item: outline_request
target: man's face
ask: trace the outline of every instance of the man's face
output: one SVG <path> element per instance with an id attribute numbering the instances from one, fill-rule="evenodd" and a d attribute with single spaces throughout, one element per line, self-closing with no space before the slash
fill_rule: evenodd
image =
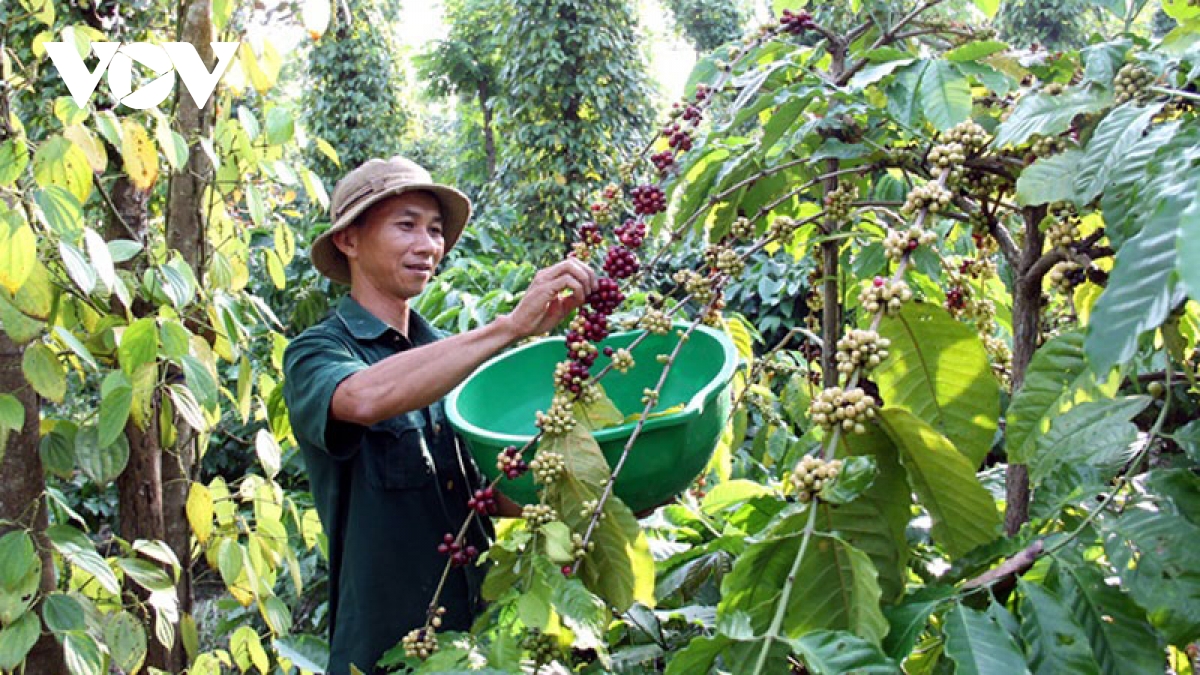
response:
<path id="1" fill-rule="evenodd" d="M 334 242 L 349 259 L 353 284 L 364 283 L 389 296 L 409 299 L 418 295 L 430 280 L 444 252 L 443 224 L 439 201 L 427 192 L 406 192 L 380 201 L 363 213 L 356 224 L 334 235 Z"/>

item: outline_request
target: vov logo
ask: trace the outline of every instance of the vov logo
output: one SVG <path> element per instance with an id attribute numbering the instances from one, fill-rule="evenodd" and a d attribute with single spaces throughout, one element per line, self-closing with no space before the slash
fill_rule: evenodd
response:
<path id="1" fill-rule="evenodd" d="M 158 106 L 173 92 L 176 72 L 198 108 L 204 107 L 221 77 L 231 64 L 239 42 L 210 42 L 218 61 L 213 71 L 208 71 L 193 44 L 180 42 L 167 42 L 160 45 L 142 42 L 129 43 L 93 42 L 91 46 L 99 61 L 94 71 L 88 70 L 74 45 L 66 42 L 46 42 L 44 46 L 70 92 L 77 106 L 84 108 L 107 70 L 109 91 L 125 107 L 142 110 Z M 137 90 L 132 91 L 132 75 L 134 61 L 153 71 L 157 77 Z"/>

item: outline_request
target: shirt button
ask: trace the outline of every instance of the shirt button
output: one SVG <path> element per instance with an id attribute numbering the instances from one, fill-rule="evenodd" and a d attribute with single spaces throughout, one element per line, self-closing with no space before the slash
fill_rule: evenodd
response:
<path id="1" fill-rule="evenodd" d="M 440 434 L 441 430 L 441 426 L 440 423 L 434 423 L 433 426 L 433 432 L 436 434 Z"/>
<path id="2" fill-rule="evenodd" d="M 446 485 L 446 489 L 449 490 L 453 490 L 454 484 L 453 480 L 448 480 Z"/>

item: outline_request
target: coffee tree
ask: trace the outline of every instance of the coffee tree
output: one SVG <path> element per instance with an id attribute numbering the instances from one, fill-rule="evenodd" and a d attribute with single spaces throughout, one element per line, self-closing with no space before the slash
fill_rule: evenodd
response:
<path id="1" fill-rule="evenodd" d="M 479 662 L 502 672 L 557 663 L 586 671 L 775 672 L 1160 672 L 1187 669 L 1200 627 L 1192 559 L 1197 534 L 1196 351 L 1200 313 L 1193 255 L 1197 207 L 1196 8 L 1168 2 L 1181 26 L 1155 45 L 1128 36 L 1055 55 L 1018 53 L 986 32 L 940 17 L 932 0 L 911 7 L 862 2 L 859 23 L 828 27 L 800 8 L 703 62 L 659 138 L 623 175 L 648 178 L 602 190 L 572 254 L 602 266 L 606 284 L 570 328 L 552 407 L 538 415 L 539 439 L 501 455 L 497 485 L 532 468 L 543 489 L 523 522 L 505 530 L 488 556 L 494 562 L 484 592 L 495 602 L 471 635 L 438 635 L 436 596 L 427 622 L 387 659 L 437 673 Z M 601 380 L 639 354 L 635 347 L 595 373 L 595 343 L 621 318 L 620 304 L 671 246 L 698 235 L 709 243 L 700 264 L 672 275 L 677 287 L 629 317 L 649 333 L 721 321 L 753 364 L 738 388 L 738 406 L 703 483 L 638 529 L 610 489 L 622 465 L 604 466 L 587 430 L 605 417 Z M 817 259 L 815 317 L 754 357 L 749 344 L 752 327 L 719 316 L 722 290 L 755 252 L 777 250 Z M 649 389 L 639 419 L 646 420 L 658 391 Z M 450 532 L 446 550 L 464 563 Z M 625 452 L 637 452 L 638 425 Z M 487 492 L 475 501 L 487 513 Z"/>

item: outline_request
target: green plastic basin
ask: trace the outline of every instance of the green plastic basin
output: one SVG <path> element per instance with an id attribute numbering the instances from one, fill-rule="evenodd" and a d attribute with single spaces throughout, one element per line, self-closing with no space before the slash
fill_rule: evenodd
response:
<path id="1" fill-rule="evenodd" d="M 725 333 L 700 325 L 686 341 L 669 373 L 655 412 L 685 404 L 682 410 L 647 420 L 615 485 L 615 493 L 634 511 L 651 508 L 682 492 L 705 467 L 716 446 L 731 405 L 730 383 L 737 364 L 737 351 Z M 496 457 L 508 445 L 521 447 L 536 434 L 535 411 L 548 409 L 553 393 L 553 367 L 565 357 L 564 337 L 542 339 L 507 352 L 485 363 L 447 397 L 446 408 L 449 421 L 465 441 L 482 472 L 491 480 L 497 476 Z M 651 335 L 633 351 L 637 365 L 627 373 L 612 371 L 601 382 L 616 407 L 625 415 L 641 412 L 643 389 L 655 386 L 663 367 L 654 356 L 669 353 L 680 339 L 674 330 L 666 335 Z M 614 467 L 637 422 L 633 422 L 593 432 L 610 466 Z M 537 492 L 530 473 L 514 481 L 501 481 L 500 488 L 508 497 L 520 503 L 537 502 Z M 643 332 L 615 333 L 598 346 L 626 347 Z M 597 374 L 610 360 L 601 353 L 591 370 Z"/>

